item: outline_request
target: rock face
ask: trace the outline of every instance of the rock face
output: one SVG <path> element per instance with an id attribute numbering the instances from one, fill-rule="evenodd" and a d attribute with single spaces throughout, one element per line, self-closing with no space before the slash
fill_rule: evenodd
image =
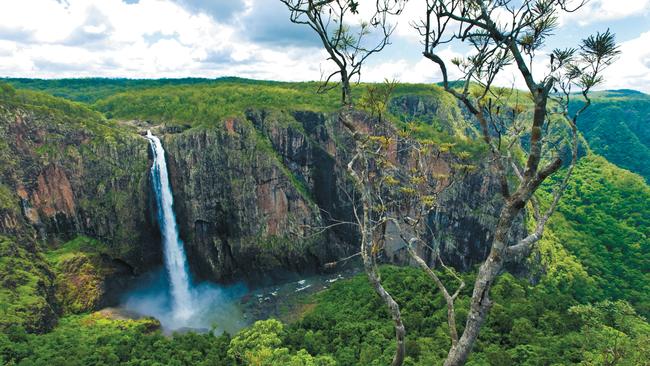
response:
<path id="1" fill-rule="evenodd" d="M 4 234 L 29 233 L 42 243 L 55 246 L 58 242 L 67 241 L 81 234 L 96 238 L 108 244 L 108 254 L 130 265 L 135 272 L 140 272 L 160 261 L 155 223 L 152 219 L 147 168 L 148 161 L 146 141 L 133 133 L 122 132 L 118 126 L 110 126 L 100 121 L 95 121 L 97 129 L 83 128 L 79 121 L 59 115 L 22 108 L 0 109 L 0 134 L 7 145 L 3 154 L 2 184 L 11 195 L 10 199 L 20 208 L 21 216 L 6 212 L 1 221 Z M 88 119 L 97 118 L 89 115 Z"/>
<path id="2" fill-rule="evenodd" d="M 231 278 L 268 276 L 283 269 L 292 271 L 319 270 L 326 263 L 358 252 L 357 231 L 351 225 L 336 225 L 313 238 L 310 233 L 339 222 L 353 220 L 351 203 L 354 192 L 348 181 L 345 167 L 351 156 L 349 136 L 338 122 L 338 116 L 304 111 L 284 112 L 264 110 L 248 110 L 243 118 L 226 120 L 213 127 L 165 135 L 164 142 L 167 150 L 177 214 L 191 265 L 198 276 L 225 281 Z M 440 197 L 441 209 L 429 215 L 429 223 L 433 230 L 429 246 L 439 248 L 445 261 L 459 269 L 466 270 L 486 257 L 500 203 L 496 178 L 484 165 L 469 174 Z M 387 242 L 386 259 L 405 264 L 410 261 L 400 242 Z M 454 161 L 450 155 L 431 162 L 442 175 Z M 358 127 L 366 131 L 386 127 L 374 126 L 364 115 L 358 114 Z M 422 246 L 420 253 L 431 262 L 431 249 Z M 512 235 L 518 237 L 523 235 L 523 224 Z"/>
<path id="3" fill-rule="evenodd" d="M 146 141 L 116 125 L 111 125 L 97 114 L 71 103 L 59 101 L 55 106 L 48 103 L 34 100 L 29 103 L 0 103 L 0 238 L 3 242 L 3 260 L 0 278 L 9 282 L 3 283 L 0 299 L 3 319 L 22 319 L 25 328 L 31 331 L 46 331 L 56 324 L 57 316 L 64 312 L 88 311 L 115 299 L 114 285 L 161 262 L 157 230 L 150 214 L 147 145 Z M 82 254 L 55 265 L 51 258 L 42 256 L 42 252 L 53 250 L 79 235 L 96 238 L 101 247 L 89 248 L 98 259 L 91 262 Z"/>
<path id="4" fill-rule="evenodd" d="M 328 221 L 320 212 L 325 208 L 335 208 L 337 199 L 334 181 L 339 172 L 335 169 L 336 161 L 307 135 L 292 115 L 277 112 L 249 111 L 247 117 L 227 120 L 212 128 L 195 130 L 165 136 L 163 142 L 166 148 L 171 180 L 175 198 L 175 208 L 193 272 L 200 277 L 222 280 L 242 277 L 259 278 L 277 273 L 281 270 L 301 271 L 318 269 L 324 263 L 347 253 L 351 246 L 332 233 L 313 234 Z"/>
<path id="5" fill-rule="evenodd" d="M 138 134 L 149 128 L 156 128 L 165 148 L 181 236 L 185 243 L 191 268 L 197 278 L 221 281 L 270 278 L 284 271 L 320 271 L 324 264 L 358 252 L 358 234 L 353 226 L 336 224 L 342 221 L 352 221 L 352 190 L 345 167 L 350 159 L 350 138 L 338 121 L 338 115 L 301 111 L 249 110 L 239 117 L 216 122 L 210 127 L 184 128 L 162 128 L 145 122 L 113 124 L 94 112 L 77 106 L 34 108 L 0 104 L 0 234 L 11 238 L 34 255 L 39 251 L 58 248 L 60 244 L 81 235 L 95 239 L 104 244 L 90 256 L 73 256 L 58 264 L 60 281 L 48 280 L 42 297 L 52 301 L 55 286 L 60 299 L 51 313 L 65 309 L 84 311 L 111 304 L 110 294 L 130 276 L 162 263 L 160 241 L 151 194 L 149 169 L 151 162 L 148 142 Z M 488 169 L 480 165 L 440 198 L 441 208 L 428 217 L 432 228 L 430 247 L 439 247 L 445 260 L 459 269 L 468 269 L 486 256 L 499 206 L 495 179 Z M 405 97 L 394 101 L 390 108 L 413 118 L 434 118 L 444 123 L 445 109 L 431 100 Z M 404 263 L 409 261 L 399 242 L 388 242 L 385 255 L 386 260 Z M 390 127 L 374 125 L 364 114 L 356 114 L 356 122 L 363 131 Z M 451 157 L 443 157 L 431 162 L 443 174 L 453 162 Z M 88 298 L 86 302 L 74 295 L 70 285 L 78 284 Z M 430 248 L 421 247 L 420 253 L 431 261 Z M 523 235 L 523 224 L 513 235 Z"/>
<path id="6" fill-rule="evenodd" d="M 212 127 L 184 130 L 166 130 L 163 136 L 175 199 L 175 208 L 193 272 L 199 277 L 215 280 L 225 280 L 248 276 L 264 276 L 279 270 L 300 271 L 318 268 L 325 263 L 355 252 L 356 233 L 350 226 L 340 225 L 315 236 L 312 232 L 338 221 L 351 221 L 350 197 L 353 193 L 347 181 L 345 168 L 350 143 L 336 116 L 304 111 L 284 112 L 250 109 L 243 117 L 225 120 Z M 23 223 L 34 228 L 38 237 L 46 242 L 71 239 L 80 233 L 108 243 L 108 254 L 140 272 L 161 261 L 159 242 L 150 194 L 148 144 L 133 130 L 114 125 L 114 141 L 107 141 L 91 131 L 66 127 L 48 116 L 18 110 L 3 119 L 5 141 L 16 142 L 9 146 L 16 159 L 11 170 L 6 169 L 4 186 L 14 193 L 22 215 L 5 213 L 1 220 L 3 232 L 10 233 Z M 497 190 L 491 175 L 483 167 L 443 194 L 440 210 L 431 215 L 429 224 L 436 229 L 431 239 L 452 265 L 465 270 L 485 256 L 498 207 Z M 406 98 L 394 102 L 392 107 L 401 106 L 409 113 L 431 114 L 438 110 L 427 101 Z M 389 257 L 397 261 L 404 260 L 396 243 L 389 251 Z M 360 125 L 369 130 L 369 122 L 360 117 Z M 438 160 L 442 170 L 446 163 Z"/>

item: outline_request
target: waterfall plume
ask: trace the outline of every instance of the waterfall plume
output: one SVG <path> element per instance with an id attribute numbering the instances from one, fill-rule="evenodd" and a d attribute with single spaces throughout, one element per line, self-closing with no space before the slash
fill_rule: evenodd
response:
<path id="1" fill-rule="evenodd" d="M 151 175 L 156 201 L 158 222 L 163 242 L 163 246 L 165 265 L 170 280 L 172 301 L 172 308 L 173 316 L 182 320 L 190 317 L 194 308 L 192 303 L 191 288 L 191 278 L 183 243 L 180 238 L 175 215 L 173 209 L 173 197 L 169 179 L 164 149 L 159 138 L 154 135 L 148 130 L 146 137 L 150 142 L 152 148 L 154 161 L 151 170 Z"/>
<path id="2" fill-rule="evenodd" d="M 193 283 L 183 243 L 180 237 L 174 210 L 173 196 L 166 161 L 166 153 L 159 138 L 148 131 L 146 137 L 149 141 L 153 155 L 153 163 L 151 169 L 151 180 L 157 208 L 157 219 L 163 243 L 164 270 L 153 271 L 140 276 L 123 298 L 122 306 L 127 310 L 140 315 L 152 316 L 158 319 L 166 332 L 187 329 L 202 331 L 214 330 L 218 332 L 223 331 L 233 333 L 241 329 L 246 323 L 237 301 L 248 291 L 243 284 L 235 284 L 228 286 L 222 286 L 209 282 Z"/>

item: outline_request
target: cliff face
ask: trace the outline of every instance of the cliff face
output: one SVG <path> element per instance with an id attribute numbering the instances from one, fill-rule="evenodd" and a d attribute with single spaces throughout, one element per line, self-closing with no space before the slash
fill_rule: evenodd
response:
<path id="1" fill-rule="evenodd" d="M 0 317 L 21 319 L 27 330 L 44 331 L 56 324 L 56 317 L 63 312 L 89 311 L 115 297 L 115 285 L 161 261 L 156 229 L 150 217 L 149 191 L 147 169 L 147 142 L 135 134 L 123 131 L 121 127 L 109 124 L 95 113 L 74 104 L 59 101 L 60 105 L 51 105 L 52 100 L 39 101 L 0 103 L 0 238 L 3 242 L 3 261 L 0 276 L 2 283 L 0 302 L 12 304 L 8 307 L 0 306 Z M 60 264 L 49 254 L 53 251 L 88 252 L 89 260 L 73 260 L 65 256 Z M 98 239 L 81 247 L 67 244 L 80 234 Z M 94 295 L 87 303 L 78 303 L 73 297 L 80 291 Z"/>
<path id="2" fill-rule="evenodd" d="M 0 104 L 0 236 L 5 235 L 8 251 L 16 245 L 26 251 L 22 257 L 33 255 L 40 267 L 33 270 L 48 279 L 33 285 L 46 307 L 37 307 L 42 315 L 35 329 L 47 328 L 53 322 L 42 320 L 62 311 L 85 311 L 110 303 L 114 289 L 124 285 L 124 279 L 163 262 L 150 187 L 150 155 L 148 142 L 138 134 L 150 127 L 163 139 L 175 201 L 175 209 L 192 270 L 197 278 L 224 281 L 243 278 L 262 279 L 286 271 L 312 271 L 322 269 L 324 264 L 358 252 L 358 236 L 353 226 L 336 224 L 342 221 L 352 221 L 352 190 L 345 167 L 350 158 L 350 137 L 340 124 L 337 115 L 302 111 L 249 110 L 241 117 L 218 121 L 213 126 L 186 129 L 151 125 L 145 122 L 112 124 L 93 111 L 70 104 L 41 107 Z M 433 230 L 430 246 L 439 247 L 446 262 L 460 269 L 468 269 L 486 256 L 498 206 L 496 183 L 488 169 L 480 165 L 477 170 L 467 175 L 440 197 L 441 208 L 428 217 Z M 418 118 L 435 115 L 441 122 L 448 113 L 432 102 L 406 98 L 394 101 L 391 109 Z M 388 260 L 404 263 L 409 261 L 402 249 L 403 243 L 388 241 L 385 255 Z M 375 124 L 360 112 L 355 118 L 359 128 L 366 131 L 390 128 Z M 44 261 L 38 252 L 65 251 L 66 241 L 75 255 L 57 255 L 57 260 Z M 454 161 L 450 155 L 431 162 L 443 174 Z M 71 282 L 89 295 L 81 299 L 70 289 Z M 428 246 L 419 249 L 424 258 L 432 259 Z M 77 241 L 80 236 L 93 239 Z"/>
<path id="3" fill-rule="evenodd" d="M 166 135 L 164 141 L 167 150 L 178 218 L 193 269 L 202 277 L 221 280 L 246 276 L 268 275 L 281 269 L 297 271 L 321 269 L 323 264 L 356 253 L 358 249 L 356 229 L 349 225 L 331 225 L 344 221 L 353 221 L 351 202 L 355 193 L 347 179 L 346 165 L 350 158 L 351 141 L 335 115 L 302 111 L 284 112 L 265 110 L 248 110 L 245 118 L 227 120 L 213 127 Z M 444 261 L 464 271 L 486 257 L 500 203 L 496 179 L 486 166 L 480 164 L 477 170 L 467 174 L 440 196 L 440 209 L 430 214 L 429 223 L 434 230 L 429 238 L 430 246 L 440 248 Z M 400 263 L 410 262 L 400 241 L 388 240 L 385 253 L 388 260 Z M 454 158 L 447 154 L 429 163 L 442 174 L 448 173 Z M 376 125 L 363 114 L 357 114 L 355 118 L 359 129 L 367 131 L 390 128 Z M 418 249 L 425 259 L 432 260 L 430 248 L 424 246 Z M 512 235 L 519 238 L 524 234 L 523 222 Z M 324 227 L 330 228 L 317 236 L 309 235 Z"/>
<path id="4" fill-rule="evenodd" d="M 81 234 L 97 238 L 107 244 L 107 254 L 128 264 L 137 272 L 145 269 L 160 260 L 155 228 L 149 214 L 149 184 L 147 172 L 147 142 L 134 134 L 120 132 L 117 126 L 109 127 L 105 126 L 100 130 L 84 128 L 73 121 L 51 113 L 22 108 L 2 109 L 0 128 L 3 139 L 7 144 L 3 155 L 2 184 L 12 194 L 10 198 L 23 214 L 5 213 L 3 220 L 2 232 L 8 234 L 22 233 L 31 235 L 39 241 L 52 246 Z"/>
<path id="5" fill-rule="evenodd" d="M 324 263 L 355 252 L 356 232 L 349 226 L 341 225 L 312 236 L 317 229 L 339 221 L 351 221 L 351 188 L 347 181 L 345 167 L 349 158 L 350 139 L 338 122 L 338 116 L 303 111 L 289 112 L 248 110 L 245 117 L 225 120 L 212 127 L 184 131 L 167 129 L 163 134 L 181 234 L 185 241 L 193 271 L 198 277 L 219 280 L 262 275 L 284 269 L 294 271 L 318 268 Z M 139 272 L 161 261 L 159 242 L 150 194 L 148 143 L 133 131 L 117 126 L 115 136 L 74 129 L 56 123 L 48 116 L 23 111 L 4 117 L 6 141 L 16 142 L 10 146 L 11 155 L 20 156 L 6 173 L 6 186 L 18 201 L 22 215 L 3 214 L 3 232 L 12 233 L 22 226 L 35 228 L 36 236 L 46 242 L 70 240 L 80 233 L 107 243 L 107 254 Z M 441 209 L 430 216 L 430 223 L 435 229 L 431 239 L 451 264 L 465 270 L 485 256 L 498 207 L 496 184 L 488 170 L 480 168 L 443 193 Z M 398 242 L 388 248 L 389 257 L 397 261 L 404 261 Z M 367 130 L 378 127 L 359 116 L 359 126 Z M 441 159 L 432 163 L 445 170 L 451 162 Z M 404 107 L 411 110 L 416 102 L 405 98 Z"/>
<path id="6" fill-rule="evenodd" d="M 313 142 L 292 115 L 266 111 L 249 111 L 246 118 L 229 119 L 214 127 L 166 135 L 164 139 L 175 199 L 175 207 L 190 262 L 195 273 L 201 277 L 222 280 L 244 276 L 258 278 L 283 270 L 296 271 L 312 270 L 347 253 L 351 246 L 337 237 L 335 233 L 313 234 L 327 222 L 320 209 L 335 208 L 337 199 L 334 181 L 338 173 L 335 159 Z"/>

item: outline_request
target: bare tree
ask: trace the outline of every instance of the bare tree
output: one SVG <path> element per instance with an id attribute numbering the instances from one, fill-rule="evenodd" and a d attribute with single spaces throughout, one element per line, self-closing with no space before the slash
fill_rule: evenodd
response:
<path id="1" fill-rule="evenodd" d="M 444 89 L 458 99 L 480 123 L 482 139 L 489 149 L 489 162 L 498 176 L 503 205 L 499 213 L 489 256 L 480 266 L 474 285 L 465 327 L 460 337 L 456 328 L 454 302 L 458 294 L 458 290 L 451 295 L 444 284 L 409 245 L 409 253 L 434 281 L 447 300 L 451 345 L 444 366 L 463 365 L 466 361 L 492 304 L 489 298 L 490 288 L 507 262 L 521 263 L 529 255 L 543 234 L 546 223 L 555 210 L 570 177 L 578 156 L 578 133 L 576 123 L 580 115 L 591 103 L 588 95 L 591 89 L 602 81 L 602 71 L 613 62 L 619 52 L 610 30 L 585 39 L 578 48 L 555 50 L 549 55 L 549 63 L 540 79 L 533 74 L 533 62 L 557 24 L 558 14 L 563 11 L 572 12 L 584 5 L 585 1 L 580 1 L 572 8 L 569 0 L 427 0 L 425 17 L 416 27 L 423 37 L 424 50 L 423 55 L 437 65 L 442 73 Z M 517 91 L 494 87 L 494 82 L 512 65 L 525 85 L 532 108 L 531 114 L 511 99 Z M 439 47 L 454 42 L 467 44 L 474 50 L 469 57 L 450 60 L 463 74 L 459 82 L 450 84 L 447 64 L 437 52 Z M 560 149 L 549 142 L 549 128 L 550 124 L 564 124 L 570 131 L 571 160 L 564 163 Z M 524 238 L 513 244 L 509 242 L 509 235 L 518 217 L 527 206 L 531 208 L 536 222 L 534 230 Z M 568 168 L 561 182 L 555 187 L 550 203 L 543 209 L 534 194 L 546 178 L 558 171 L 564 164 Z M 570 115 L 569 103 L 574 94 L 571 88 L 578 88 L 583 101 L 583 105 Z M 403 238 L 409 244 L 421 240 L 416 236 Z"/>
<path id="2" fill-rule="evenodd" d="M 578 133 L 576 123 L 581 113 L 590 105 L 589 92 L 602 81 L 602 71 L 612 63 L 619 52 L 610 30 L 585 39 L 579 47 L 553 51 L 541 78 L 533 73 L 533 63 L 556 26 L 559 12 L 573 12 L 584 5 L 586 0 L 571 4 L 571 0 L 427 0 L 424 19 L 415 26 L 423 37 L 424 57 L 434 62 L 441 70 L 444 89 L 456 98 L 477 120 L 490 156 L 488 161 L 498 178 L 503 204 L 499 213 L 488 258 L 480 266 L 473 288 L 465 327 L 460 335 L 457 328 L 455 302 L 465 284 L 436 255 L 433 260 L 459 282 L 453 292 L 416 252 L 415 244 L 427 245 L 423 239 L 424 219 L 436 196 L 427 194 L 426 188 L 440 185 L 418 175 L 416 182 L 397 178 L 399 170 L 390 168 L 389 150 L 409 146 L 412 152 L 425 155 L 433 150 L 414 140 L 392 141 L 390 136 L 364 133 L 355 127 L 354 111 L 345 108 L 340 114 L 340 120 L 351 132 L 355 140 L 354 156 L 347 166 L 360 197 L 360 210 L 354 211 L 361 234 L 361 254 L 366 272 L 374 289 L 386 303 L 395 323 L 397 349 L 392 365 L 400 365 L 404 358 L 404 330 L 398 305 L 382 285 L 377 266 L 377 254 L 381 252 L 387 224 L 393 224 L 407 251 L 438 287 L 446 300 L 451 344 L 445 365 L 465 364 L 491 306 L 488 292 L 507 262 L 520 263 L 527 258 L 543 234 L 546 223 L 555 210 L 570 177 L 578 156 Z M 318 34 L 330 57 L 339 68 L 325 79 L 324 88 L 335 75 L 341 77 L 343 105 L 351 107 L 350 78 L 360 75 L 360 67 L 367 57 L 385 48 L 393 28 L 386 26 L 385 17 L 394 8 L 399 13 L 404 1 L 383 0 L 370 25 L 383 29 L 384 39 L 374 49 L 360 46 L 362 40 L 368 33 L 368 25 L 362 26 L 356 37 L 343 22 L 344 14 L 356 12 L 357 3 L 353 1 L 280 0 L 291 10 L 291 21 L 310 26 Z M 437 52 L 440 46 L 451 43 L 467 43 L 474 51 L 469 57 L 450 60 L 463 74 L 459 82 L 449 82 L 447 64 Z M 508 69 L 515 69 L 527 90 L 524 95 L 529 101 L 523 105 L 512 98 L 520 91 L 495 87 L 494 82 Z M 528 206 L 537 224 L 532 232 L 514 244 L 509 242 L 510 233 L 517 219 Z M 553 191 L 551 202 L 542 206 L 535 195 L 542 183 L 564 165 L 568 167 L 565 176 Z M 570 162 L 562 161 L 563 150 L 551 141 L 552 130 L 563 126 L 569 130 Z M 582 106 L 570 114 L 569 103 L 576 95 L 584 100 Z M 388 189 L 391 184 L 401 188 L 396 191 Z"/>
<path id="3" fill-rule="evenodd" d="M 359 15 L 359 2 L 352 0 L 280 0 L 290 10 L 290 20 L 294 23 L 309 26 L 318 36 L 328 54 L 328 59 L 336 64 L 335 70 L 322 78 L 323 82 L 319 91 L 326 91 L 341 85 L 341 100 L 344 105 L 348 106 L 352 104 L 351 93 L 351 81 L 360 79 L 362 65 L 370 56 L 383 50 L 389 43 L 389 38 L 395 28 L 388 23 L 388 16 L 392 14 L 399 14 L 405 0 L 376 0 L 376 10 L 369 20 L 363 20 L 356 25 L 349 24 L 349 18 Z M 338 76 L 339 80 L 333 84 L 332 82 Z"/>
<path id="4" fill-rule="evenodd" d="M 355 155 L 349 163 L 348 168 L 361 202 L 361 213 L 353 204 L 356 221 L 361 235 L 361 248 L 360 252 L 364 265 L 364 269 L 374 290 L 386 304 L 393 318 L 396 337 L 396 351 L 392 362 L 393 366 L 402 365 L 405 355 L 405 331 L 398 304 L 381 283 L 376 257 L 378 248 L 376 240 L 377 224 L 372 217 L 373 202 L 370 187 L 367 153 L 369 137 L 356 129 L 352 116 L 351 82 L 356 77 L 359 81 L 362 65 L 370 56 L 383 50 L 389 43 L 389 38 L 394 29 L 388 22 L 388 16 L 392 14 L 396 15 L 400 13 L 405 0 L 377 0 L 375 11 L 369 21 L 362 21 L 356 28 L 349 25 L 347 21 L 351 15 L 359 15 L 358 2 L 351 0 L 281 0 L 290 11 L 290 19 L 293 23 L 307 25 L 318 35 L 331 60 L 336 64 L 336 70 L 325 77 L 319 91 L 325 91 L 341 85 L 341 102 L 345 108 L 341 111 L 339 120 L 353 136 Z M 370 34 L 378 35 L 379 40 L 373 43 Z M 338 76 L 341 82 L 331 84 L 332 79 Z M 361 172 L 357 172 L 355 166 L 361 164 Z"/>
<path id="5" fill-rule="evenodd" d="M 407 235 L 413 238 L 404 247 L 423 263 L 411 245 L 414 241 L 426 242 L 422 239 L 428 229 L 426 222 L 427 214 L 436 207 L 437 197 L 452 184 L 458 180 L 453 177 L 472 168 L 469 164 L 458 163 L 446 174 L 434 174 L 435 160 L 450 160 L 448 155 L 442 156 L 449 148 L 448 144 L 440 144 L 430 140 L 417 140 L 412 137 L 409 130 L 397 130 L 382 119 L 392 90 L 395 86 L 395 82 L 387 82 L 383 85 L 370 85 L 357 106 L 367 112 L 346 118 L 359 121 L 369 117 L 372 127 L 369 132 L 353 131 L 357 141 L 353 157 L 348 164 L 347 168 L 359 197 L 359 206 L 353 205 L 354 217 L 361 233 L 361 253 L 365 271 L 376 293 L 384 300 L 392 317 L 396 333 L 397 350 L 391 365 L 402 365 L 405 355 L 405 329 L 401 319 L 399 306 L 392 296 L 383 286 L 378 265 L 378 257 L 383 253 L 386 240 L 397 239 L 407 240 Z M 464 285 L 454 271 L 444 265 L 437 252 L 434 256 L 447 271 L 462 283 L 456 293 L 447 296 L 456 298 Z M 429 270 L 427 274 L 441 283 L 435 272 Z M 398 230 L 388 230 L 391 226 Z"/>

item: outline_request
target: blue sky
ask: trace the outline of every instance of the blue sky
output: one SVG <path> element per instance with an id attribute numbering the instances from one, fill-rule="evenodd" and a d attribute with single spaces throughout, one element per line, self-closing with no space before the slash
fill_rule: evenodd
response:
<path id="1" fill-rule="evenodd" d="M 197 76 L 202 77 L 237 76 L 261 79 L 288 80 L 318 80 L 331 67 L 310 29 L 289 23 L 287 11 L 279 0 L 3 0 L 0 4 L 0 76 L 57 78 L 94 76 L 144 78 Z M 549 48 L 573 46 L 589 34 L 609 28 L 616 33 L 623 52 L 619 60 L 606 73 L 606 82 L 601 88 L 629 88 L 650 92 L 650 0 L 593 0 L 578 12 L 561 17 L 561 26 L 547 44 Z M 404 82 L 431 82 L 439 80 L 439 73 L 433 64 L 422 58 L 418 35 L 408 24 L 410 20 L 419 19 L 424 0 L 411 0 L 399 21 L 390 46 L 371 60 L 363 71 L 362 81 L 377 81 L 392 77 Z M 458 47 L 447 47 L 440 51 L 447 57 L 463 55 L 466 49 Z M 501 84 L 517 83 L 515 72 L 502 76 Z M 361 0 L 362 6 L 374 4 L 372 0 Z"/>

